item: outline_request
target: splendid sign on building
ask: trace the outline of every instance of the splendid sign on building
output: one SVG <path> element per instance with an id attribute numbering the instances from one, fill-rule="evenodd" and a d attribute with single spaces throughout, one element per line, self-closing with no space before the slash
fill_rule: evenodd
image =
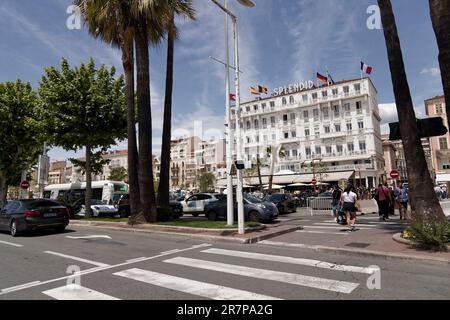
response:
<path id="1" fill-rule="evenodd" d="M 296 176 L 288 177 L 285 181 L 310 183 L 314 165 L 316 174 L 319 166 L 322 173 L 320 177 L 323 182 L 335 182 L 349 178 L 349 172 L 354 173 L 357 182 L 369 187 L 376 185 L 384 172 L 384 165 L 382 143 L 380 131 L 380 120 L 377 98 L 377 92 L 370 78 L 344 81 L 319 87 L 311 81 L 302 82 L 274 89 L 272 96 L 241 104 L 241 123 L 244 155 L 246 161 L 255 161 L 258 155 L 263 159 L 267 157 L 266 151 L 268 146 L 283 147 L 285 157 L 279 159 L 275 172 L 295 172 Z M 232 117 L 235 118 L 235 108 L 232 108 Z M 234 122 L 230 128 L 235 129 Z"/>

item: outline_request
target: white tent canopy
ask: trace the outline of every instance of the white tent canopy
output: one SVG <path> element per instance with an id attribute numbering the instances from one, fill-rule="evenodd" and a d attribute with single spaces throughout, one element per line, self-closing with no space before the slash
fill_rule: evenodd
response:
<path id="1" fill-rule="evenodd" d="M 288 185 L 288 187 L 297 187 L 306 186 L 310 186 L 310 184 L 299 183 L 296 183 Z"/>
<path id="2" fill-rule="evenodd" d="M 272 189 L 282 189 L 286 187 L 280 185 L 274 184 L 272 185 Z M 264 190 L 268 190 L 269 189 L 269 185 L 264 185 Z"/>

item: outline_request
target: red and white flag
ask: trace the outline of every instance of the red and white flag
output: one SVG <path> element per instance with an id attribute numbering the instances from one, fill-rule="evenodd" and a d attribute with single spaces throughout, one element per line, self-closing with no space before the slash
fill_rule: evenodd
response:
<path id="1" fill-rule="evenodd" d="M 230 101 L 236 101 L 236 95 L 232 93 L 230 93 L 229 96 Z"/>
<path id="2" fill-rule="evenodd" d="M 361 61 L 361 70 L 367 74 L 371 74 L 373 70 L 374 69 L 370 66 Z"/>

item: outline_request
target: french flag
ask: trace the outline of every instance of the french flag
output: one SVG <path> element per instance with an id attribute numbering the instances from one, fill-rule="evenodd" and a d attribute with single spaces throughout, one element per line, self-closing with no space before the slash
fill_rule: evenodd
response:
<path id="1" fill-rule="evenodd" d="M 361 61 L 361 70 L 367 74 L 371 74 L 373 69 L 372 67 L 368 65 Z"/>

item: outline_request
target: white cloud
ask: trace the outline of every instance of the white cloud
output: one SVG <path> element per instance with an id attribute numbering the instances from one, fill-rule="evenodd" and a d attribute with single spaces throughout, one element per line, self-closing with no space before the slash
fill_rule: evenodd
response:
<path id="1" fill-rule="evenodd" d="M 384 134 L 388 134 L 389 132 L 389 123 L 397 122 L 399 121 L 398 119 L 397 108 L 395 103 L 387 103 L 378 105 L 381 119 L 381 133 Z M 421 107 L 416 107 L 415 109 L 416 117 L 419 118 L 423 118 L 424 114 Z"/>
<path id="2" fill-rule="evenodd" d="M 359 59 L 358 54 L 359 49 L 356 49 L 354 44 L 351 40 L 356 32 L 357 11 L 348 9 L 348 5 L 340 1 L 330 0 L 315 1 L 315 0 L 298 1 L 289 12 L 285 11 L 284 20 L 289 34 L 292 38 L 293 49 L 292 58 L 294 62 L 292 70 L 292 80 L 298 81 L 309 79 L 314 75 L 316 71 L 324 73 L 327 62 L 333 62 L 334 66 L 334 70 L 330 70 L 330 74 L 338 74 L 342 77 L 352 77 L 347 67 Z M 293 11 L 298 12 L 293 20 L 291 13 Z M 334 30 L 338 32 L 330 31 Z"/>
<path id="3" fill-rule="evenodd" d="M 441 74 L 441 72 L 439 68 L 425 68 L 419 73 L 421 74 L 430 75 L 428 76 L 435 77 L 439 77 Z"/>

